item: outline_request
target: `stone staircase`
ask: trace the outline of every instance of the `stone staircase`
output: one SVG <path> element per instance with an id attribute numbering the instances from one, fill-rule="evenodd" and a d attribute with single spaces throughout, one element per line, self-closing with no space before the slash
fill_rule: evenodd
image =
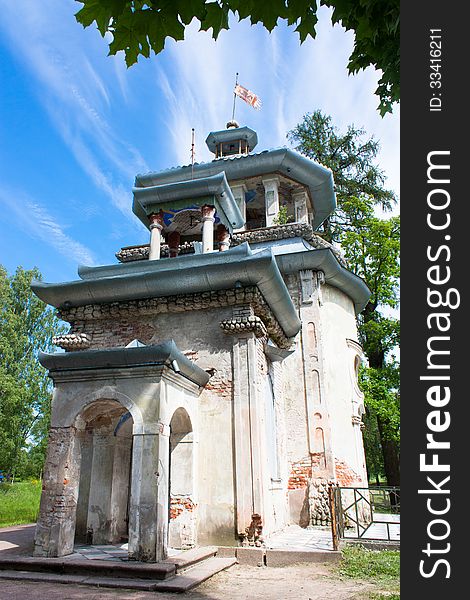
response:
<path id="1" fill-rule="evenodd" d="M 217 573 L 234 565 L 237 561 L 235 557 L 223 557 L 217 556 L 218 547 L 200 547 L 180 553 L 159 563 L 117 562 L 103 560 L 40 558 L 18 556 L 0 557 L 0 579 L 87 585 L 99 587 L 131 589 L 145 591 L 181 593 L 190 590 Z"/>

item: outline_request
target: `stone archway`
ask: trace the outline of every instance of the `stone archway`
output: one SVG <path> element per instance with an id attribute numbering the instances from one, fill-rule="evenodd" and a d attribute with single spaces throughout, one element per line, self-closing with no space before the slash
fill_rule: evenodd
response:
<path id="1" fill-rule="evenodd" d="M 107 544 L 126 541 L 128 537 L 128 520 L 129 486 L 131 466 L 133 419 L 129 411 L 116 400 L 102 399 L 88 404 L 78 417 L 77 437 L 80 449 L 80 475 L 77 506 L 75 540 L 82 543 Z"/>
<path id="2" fill-rule="evenodd" d="M 180 407 L 173 414 L 170 424 L 170 442 L 169 447 L 170 461 L 169 504 L 169 546 L 178 549 L 187 549 L 196 545 L 196 506 L 194 494 L 194 435 L 190 416 L 184 408 Z"/>

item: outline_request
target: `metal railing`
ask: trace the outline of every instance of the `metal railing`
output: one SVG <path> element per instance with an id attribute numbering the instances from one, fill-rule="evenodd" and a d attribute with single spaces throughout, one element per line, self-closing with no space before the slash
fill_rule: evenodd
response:
<path id="1" fill-rule="evenodd" d="M 333 544 L 336 550 L 341 540 L 354 539 L 381 541 L 398 541 L 400 537 L 400 487 L 369 487 L 365 488 L 353 487 L 343 487 L 331 485 L 329 489 L 329 493 L 333 540 Z"/>

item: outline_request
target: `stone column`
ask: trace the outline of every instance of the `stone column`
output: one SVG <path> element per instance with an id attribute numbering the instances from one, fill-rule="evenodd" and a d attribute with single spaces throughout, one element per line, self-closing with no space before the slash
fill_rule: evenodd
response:
<path id="1" fill-rule="evenodd" d="M 305 191 L 293 193 L 292 197 L 294 202 L 294 206 L 295 222 L 308 223 L 307 198 L 307 194 Z"/>
<path id="2" fill-rule="evenodd" d="M 201 207 L 202 219 L 202 252 L 205 253 L 213 252 L 214 241 L 214 237 L 215 207 L 208 205 L 204 205 Z"/>
<path id="3" fill-rule="evenodd" d="M 229 249 L 230 245 L 230 236 L 229 232 L 225 226 L 220 223 L 217 228 L 217 240 L 219 251 L 225 251 Z"/>
<path id="4" fill-rule="evenodd" d="M 161 425 L 159 433 L 152 433 L 134 434 L 133 447 L 131 491 L 129 513 L 129 557 L 136 560 L 146 562 L 159 562 L 167 557 L 168 522 L 169 450 L 169 427 Z"/>
<path id="5" fill-rule="evenodd" d="M 226 333 L 235 334 L 233 340 L 234 432 L 236 498 L 236 516 L 237 532 L 241 537 L 246 535 L 245 529 L 250 525 L 254 514 L 260 515 L 264 520 L 264 483 L 265 475 L 263 467 L 261 444 L 260 422 L 262 418 L 258 387 L 257 337 L 263 334 L 253 321 L 251 332 L 247 322 L 244 334 L 238 329 L 223 328 Z M 236 323 L 242 309 L 235 309 L 234 314 L 234 323 Z"/>
<path id="6" fill-rule="evenodd" d="M 149 215 L 151 236 L 150 239 L 150 245 L 149 260 L 156 260 L 160 259 L 161 241 L 161 234 L 163 227 L 163 212 L 161 211 L 158 213 L 153 213 Z"/>
<path id="7" fill-rule="evenodd" d="M 129 485 L 130 465 L 131 456 L 132 437 L 123 437 L 117 436 L 115 444 L 112 484 L 110 520 L 110 540 L 113 542 L 119 542 L 127 533 L 127 512 Z"/>
<path id="8" fill-rule="evenodd" d="M 113 478 L 114 456 L 116 437 L 108 432 L 97 432 L 93 434 L 93 459 L 91 471 L 91 477 L 88 510 L 88 514 L 87 529 L 92 531 L 92 544 L 106 544 L 111 543 L 111 498 L 113 483 Z"/>
<path id="9" fill-rule="evenodd" d="M 243 184 L 231 187 L 231 190 L 243 218 L 243 220 L 246 224 L 246 205 L 245 194 L 248 188 Z M 239 229 L 235 230 L 236 232 L 245 230 L 245 225 Z"/>
<path id="10" fill-rule="evenodd" d="M 179 251 L 180 237 L 180 232 L 176 231 L 173 231 L 168 234 L 169 258 L 174 258 L 178 256 Z"/>
<path id="11" fill-rule="evenodd" d="M 93 453 L 93 434 L 89 431 L 85 430 L 76 435 L 80 442 L 81 454 L 81 463 L 78 502 L 76 516 L 76 531 L 75 536 L 78 542 L 83 543 L 87 543 L 87 527 L 89 499 L 92 467 Z"/>
<path id="12" fill-rule="evenodd" d="M 80 451 L 75 427 L 56 428 L 52 427 L 50 431 L 47 455 L 45 466 L 39 516 L 36 528 L 35 537 L 34 555 L 41 557 L 61 557 L 72 553 L 74 545 L 75 526 L 80 470 Z"/>
<path id="13" fill-rule="evenodd" d="M 331 443 L 331 432 L 328 408 L 325 403 L 323 390 L 324 380 L 321 351 L 321 338 L 319 308 L 321 297 L 321 285 L 324 281 L 324 275 L 322 271 L 300 270 L 299 275 L 301 287 L 300 304 L 300 315 L 302 323 L 301 342 L 306 408 L 308 438 L 310 454 L 317 460 L 319 470 L 317 474 L 329 478 L 334 478 L 335 474 L 334 458 Z"/>
<path id="14" fill-rule="evenodd" d="M 270 227 L 274 224 L 274 220 L 277 215 L 279 211 L 279 179 L 276 177 L 272 178 L 262 180 L 265 190 L 265 207 L 266 223 L 266 227 Z"/>

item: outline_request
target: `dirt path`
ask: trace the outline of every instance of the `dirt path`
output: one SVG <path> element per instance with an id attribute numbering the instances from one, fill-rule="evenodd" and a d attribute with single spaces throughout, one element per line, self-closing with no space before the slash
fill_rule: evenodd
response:
<path id="1" fill-rule="evenodd" d="M 238 565 L 216 575 L 193 591 L 186 594 L 174 594 L 130 591 L 77 585 L 0 580 L 0 600 L 174 600 L 362 600 L 367 598 L 367 591 L 381 591 L 374 583 L 338 577 L 334 566 L 309 563 L 288 566 L 281 568 Z M 0 556 L 31 555 L 34 525 L 26 525 L 0 529 Z"/>
<path id="2" fill-rule="evenodd" d="M 0 580 L 0 599 L 5 600 L 131 600 L 176 600 L 181 599 L 190 600 L 350 600 L 361 597 L 366 591 L 376 589 L 372 583 L 346 579 L 342 580 L 332 573 L 331 566 L 301 564 L 280 568 L 263 568 L 237 565 L 226 571 L 218 574 L 192 592 L 182 595 L 177 594 L 140 592 L 110 589 L 102 589 L 84 586 Z"/>

